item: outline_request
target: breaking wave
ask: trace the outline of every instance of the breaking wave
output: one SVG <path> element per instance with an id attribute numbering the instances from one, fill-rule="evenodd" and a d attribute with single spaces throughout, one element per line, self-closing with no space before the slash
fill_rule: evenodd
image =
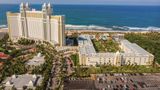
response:
<path id="1" fill-rule="evenodd" d="M 118 26 L 106 27 L 94 25 L 75 25 L 67 24 L 66 26 L 65 24 L 66 30 L 111 30 L 126 31 L 160 31 L 160 27 L 152 27 L 154 26 L 146 27 L 135 27 L 121 26 L 123 27 Z"/>
<path id="2" fill-rule="evenodd" d="M 152 27 L 154 26 L 146 27 L 131 27 L 125 26 L 121 27 L 117 26 L 113 26 L 112 29 L 115 30 L 119 30 L 132 31 L 160 31 L 160 27 Z"/>
<path id="3" fill-rule="evenodd" d="M 160 27 L 148 26 L 150 27 L 132 27 L 124 26 L 120 27 L 122 26 L 117 26 L 107 27 L 95 25 L 76 25 L 66 24 L 65 26 L 66 30 L 106 30 L 110 31 L 114 30 L 119 31 L 160 31 Z M 0 29 L 3 28 L 7 28 L 7 25 L 0 25 Z"/>
<path id="4" fill-rule="evenodd" d="M 91 25 L 74 25 L 69 24 L 65 25 L 65 28 L 68 30 L 113 30 L 111 28 L 103 27 L 104 26 Z"/>
<path id="5" fill-rule="evenodd" d="M 0 28 L 7 28 L 7 25 L 0 25 Z"/>

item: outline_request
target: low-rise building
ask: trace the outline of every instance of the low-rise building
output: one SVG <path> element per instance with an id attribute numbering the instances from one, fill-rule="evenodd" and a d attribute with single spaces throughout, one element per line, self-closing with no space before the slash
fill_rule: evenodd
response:
<path id="1" fill-rule="evenodd" d="M 29 69 L 32 69 L 37 66 L 39 66 L 45 63 L 45 61 L 44 56 L 41 56 L 41 53 L 38 53 L 38 55 L 33 57 L 33 59 L 28 60 L 25 64 L 27 65 L 25 66 Z"/>
<path id="2" fill-rule="evenodd" d="M 122 50 L 124 51 L 123 55 L 122 59 L 123 57 L 122 61 L 123 59 L 124 64 L 135 64 L 133 63 L 140 65 L 148 65 L 152 64 L 154 57 L 154 56 L 139 46 L 137 44 L 129 42 L 128 40 L 121 40 L 121 45 L 120 45 Z"/>
<path id="3" fill-rule="evenodd" d="M 124 34 L 113 34 L 112 36 L 114 40 L 118 42 L 122 40 L 123 38 L 124 40 Z"/>
<path id="4" fill-rule="evenodd" d="M 120 46 L 123 51 L 121 52 L 117 51 L 116 53 L 112 52 L 98 53 L 96 51 L 91 40 L 91 39 L 90 35 L 80 35 L 78 39 L 79 49 L 79 56 L 80 60 L 79 61 L 80 65 L 90 65 L 94 66 L 98 65 L 107 64 L 116 65 L 116 66 L 129 64 L 146 65 L 151 65 L 154 59 L 154 56 L 136 44 L 134 43 L 130 43 L 129 41 L 124 39 L 120 41 Z"/>
<path id="5" fill-rule="evenodd" d="M 39 86 L 41 84 L 43 77 L 40 75 L 35 75 L 25 74 L 23 75 L 13 75 L 10 77 L 9 77 L 3 82 L 4 90 L 26 90 L 30 89 L 35 90 L 36 86 Z"/>
<path id="6" fill-rule="evenodd" d="M 117 57 L 117 53 L 96 53 L 96 51 L 93 45 L 89 35 L 83 35 L 79 36 L 78 45 L 79 43 L 79 52 L 80 62 L 79 60 L 80 65 L 91 65 L 95 66 L 101 64 L 111 64 L 115 65 L 116 64 L 116 60 L 118 60 Z"/>
<path id="7" fill-rule="evenodd" d="M 0 52 L 0 59 L 8 59 L 10 56 L 2 52 Z"/>

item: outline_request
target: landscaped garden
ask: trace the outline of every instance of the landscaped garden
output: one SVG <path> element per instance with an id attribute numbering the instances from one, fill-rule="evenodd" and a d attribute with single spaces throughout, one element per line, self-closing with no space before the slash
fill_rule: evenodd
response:
<path id="1" fill-rule="evenodd" d="M 42 42 L 40 41 L 36 42 L 33 40 L 23 38 L 19 39 L 17 43 L 13 43 L 8 39 L 10 38 L 6 36 L 5 39 L 0 40 L 0 52 L 4 52 L 4 53 L 9 55 L 10 57 L 9 59 L 5 60 L 0 60 L 4 62 L 3 67 L 0 71 L 0 83 L 6 79 L 6 77 L 9 77 L 14 74 L 18 75 L 19 74 L 24 74 L 29 73 L 28 70 L 29 69 L 25 66 L 25 62 L 30 59 L 38 53 L 40 52 L 41 53 L 45 56 L 45 60 L 46 60 L 44 64 L 33 69 L 30 73 L 35 74 L 40 74 L 44 77 L 41 86 L 36 87 L 36 90 L 43 90 L 47 88 L 48 82 L 51 77 L 51 72 L 53 64 L 53 61 L 58 60 L 60 59 L 58 53 L 53 46 L 48 42 Z M 36 51 L 34 52 L 28 52 L 30 51 L 28 50 L 32 48 L 36 48 Z M 59 79 L 61 83 L 61 78 L 59 78 Z M 16 48 L 14 47 L 15 45 L 16 47 Z M 18 46 L 18 50 L 17 48 Z M 29 45 L 29 48 L 28 47 Z M 22 47 L 24 48 L 21 48 Z"/>
<path id="2" fill-rule="evenodd" d="M 18 44 L 25 45 L 31 45 L 35 43 L 35 41 L 33 40 L 28 39 L 24 38 L 20 38 L 18 41 Z"/>
<path id="3" fill-rule="evenodd" d="M 79 55 L 78 54 L 74 54 L 70 56 L 73 61 L 75 67 L 76 66 L 79 64 Z"/>
<path id="4" fill-rule="evenodd" d="M 99 52 L 118 52 L 116 51 L 120 50 L 119 45 L 117 42 L 112 40 L 113 39 L 103 40 L 99 40 L 93 39 L 92 42 L 96 51 Z"/>
<path id="5" fill-rule="evenodd" d="M 1 52 L 9 56 L 10 57 L 0 61 L 1 62 L 3 62 L 3 67 L 0 71 L 0 81 L 1 83 L 4 79 L 5 81 L 5 78 L 10 76 L 14 74 L 25 74 L 27 71 L 27 67 L 26 69 L 25 64 L 26 60 L 31 59 L 33 55 L 33 53 L 26 52 L 26 50 L 24 50 L 21 48 L 18 49 L 12 46 L 15 45 L 12 42 L 9 38 L 8 34 L 6 34 L 0 41 L 0 52 Z"/>
<path id="6" fill-rule="evenodd" d="M 98 67 L 92 67 L 94 66 L 88 67 L 77 66 L 75 69 L 75 74 L 74 72 L 73 76 L 78 77 L 89 77 L 91 73 L 92 74 L 98 74 L 113 73 L 158 73 L 160 72 L 160 68 L 159 67 L 145 66 L 134 65 L 118 66 L 106 65 L 102 65 Z"/>

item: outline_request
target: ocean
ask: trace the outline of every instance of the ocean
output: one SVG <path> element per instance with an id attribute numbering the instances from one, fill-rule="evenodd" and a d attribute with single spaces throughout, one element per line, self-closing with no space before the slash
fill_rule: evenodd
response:
<path id="1" fill-rule="evenodd" d="M 54 16 L 55 15 L 65 15 L 66 19 L 65 20 L 67 29 L 109 29 L 107 28 L 114 30 L 160 30 L 160 6 L 126 6 L 106 5 L 53 5 Z M 3 27 L 7 25 L 6 16 L 6 12 L 9 11 L 14 12 L 18 12 L 19 10 L 19 5 L 13 4 L 9 5 L 5 4 L 0 4 L 0 27 Z M 34 5 L 30 5 L 31 7 L 37 10 L 41 10 L 41 6 L 40 4 L 36 4 Z"/>

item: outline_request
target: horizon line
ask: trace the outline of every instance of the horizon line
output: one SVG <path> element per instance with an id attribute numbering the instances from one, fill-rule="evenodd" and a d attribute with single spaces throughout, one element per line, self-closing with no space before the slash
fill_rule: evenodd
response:
<path id="1" fill-rule="evenodd" d="M 152 4 L 154 5 L 146 4 L 60 4 L 56 3 L 58 4 L 54 3 L 56 4 L 50 3 L 53 5 L 96 5 L 109 6 L 160 6 L 160 5 Z M 4 5 L 2 4 L 7 5 L 19 5 L 21 3 L 0 3 L 0 5 Z M 42 3 L 28 3 L 31 5 L 40 5 L 44 3 Z M 24 3 L 25 3 L 25 2 L 24 1 Z"/>

